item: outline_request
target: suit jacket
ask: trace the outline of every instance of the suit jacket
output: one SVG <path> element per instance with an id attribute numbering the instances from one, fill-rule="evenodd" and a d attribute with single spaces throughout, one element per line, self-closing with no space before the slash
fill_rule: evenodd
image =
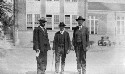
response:
<path id="1" fill-rule="evenodd" d="M 50 46 L 48 36 L 47 30 L 45 28 L 44 32 L 40 26 L 38 26 L 38 27 L 34 29 L 33 34 L 33 50 L 40 49 L 40 51 L 44 52 L 45 51 L 50 50 Z"/>
<path id="2" fill-rule="evenodd" d="M 88 46 L 89 38 L 89 32 L 87 27 L 83 26 L 82 27 L 80 30 L 82 33 L 82 42 L 83 48 L 86 52 L 86 47 Z M 73 33 L 73 39 L 72 43 L 73 41 L 73 46 L 76 47 L 76 44 L 77 40 L 76 42 L 75 32 L 79 30 L 79 26 L 76 26 Z"/>
<path id="3" fill-rule="evenodd" d="M 68 50 L 71 49 L 71 43 L 70 39 L 69 34 L 68 32 L 64 31 L 63 35 L 64 33 L 64 50 L 66 54 Z M 60 33 L 60 31 L 59 31 L 55 33 L 53 44 L 53 50 L 57 51 L 58 50 L 59 42 L 58 38 Z"/>

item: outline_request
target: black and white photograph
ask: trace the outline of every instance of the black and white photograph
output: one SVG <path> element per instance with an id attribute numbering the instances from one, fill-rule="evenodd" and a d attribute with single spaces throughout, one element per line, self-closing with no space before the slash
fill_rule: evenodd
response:
<path id="1" fill-rule="evenodd" d="M 0 0 L 0 74 L 125 74 L 125 0 Z"/>

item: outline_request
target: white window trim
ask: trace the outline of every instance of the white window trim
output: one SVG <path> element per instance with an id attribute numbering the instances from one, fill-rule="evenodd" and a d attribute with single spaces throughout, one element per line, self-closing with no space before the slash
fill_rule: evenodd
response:
<path id="1" fill-rule="evenodd" d="M 121 35 L 125 34 L 125 17 L 124 17 L 123 21 L 122 18 L 121 20 L 122 16 L 116 16 L 121 18 L 118 20 L 117 18 L 116 21 L 117 23 L 119 20 L 120 24 L 119 22 L 120 27 L 119 25 L 120 31 L 119 29 L 120 32 L 118 34 L 118 24 L 116 23 L 117 24 L 116 29 L 116 33 L 117 35 Z M 124 22 L 123 25 L 124 23 L 124 33 L 121 32 L 123 32 L 122 27 L 121 21 L 122 22 Z"/>
<path id="2" fill-rule="evenodd" d="M 91 31 L 91 24 L 92 26 L 91 20 L 93 20 L 94 20 L 94 35 L 95 33 L 95 29 L 96 25 L 95 27 L 95 21 L 98 21 L 98 19 L 94 18 L 97 16 L 93 16 L 93 19 L 92 18 L 92 16 L 89 16 L 88 20 L 89 22 L 89 33 L 92 34 Z M 98 26 L 97 28 L 97 35 L 98 33 Z"/>

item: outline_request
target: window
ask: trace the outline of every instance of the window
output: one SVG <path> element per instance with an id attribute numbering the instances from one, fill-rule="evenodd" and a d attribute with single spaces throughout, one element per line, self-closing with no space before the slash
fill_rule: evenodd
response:
<path id="1" fill-rule="evenodd" d="M 35 14 L 35 24 L 39 24 L 38 20 L 40 19 L 40 14 Z"/>
<path id="2" fill-rule="evenodd" d="M 77 0 L 72 0 L 72 2 L 77 2 Z"/>
<path id="3" fill-rule="evenodd" d="M 49 1 L 53 1 L 51 0 L 46 0 Z"/>
<path id="4" fill-rule="evenodd" d="M 123 17 L 117 17 L 117 34 L 125 34 L 125 33 L 124 30 L 125 32 L 125 27 L 124 22 L 125 24 L 125 18 Z"/>
<path id="5" fill-rule="evenodd" d="M 54 24 L 59 24 L 59 15 L 54 15 Z"/>
<path id="6" fill-rule="evenodd" d="M 32 24 L 32 14 L 27 14 L 27 24 Z"/>
<path id="7" fill-rule="evenodd" d="M 46 15 L 47 23 L 47 27 L 53 26 L 52 25 L 52 15 Z"/>
<path id="8" fill-rule="evenodd" d="M 65 24 L 70 24 L 70 15 L 65 15 Z"/>
<path id="9" fill-rule="evenodd" d="M 88 22 L 89 26 L 89 30 L 90 34 L 97 34 L 98 32 L 98 20 L 96 16 L 89 16 Z"/>
<path id="10" fill-rule="evenodd" d="M 77 23 L 76 18 L 77 20 L 77 15 L 72 15 L 72 25 L 77 25 Z"/>
<path id="11" fill-rule="evenodd" d="M 66 2 L 70 2 L 70 0 L 65 0 Z"/>

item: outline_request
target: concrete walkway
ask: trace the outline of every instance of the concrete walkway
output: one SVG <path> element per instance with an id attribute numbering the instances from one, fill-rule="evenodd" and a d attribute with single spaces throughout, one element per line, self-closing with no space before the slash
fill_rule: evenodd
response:
<path id="1" fill-rule="evenodd" d="M 92 46 L 87 53 L 87 74 L 125 74 L 125 56 L 125 51 L 123 46 L 111 47 L 101 47 L 94 45 L 96 46 Z M 6 49 L 0 49 L 0 74 L 36 74 L 36 66 L 35 51 L 32 50 L 32 48 L 24 48 L 14 47 L 16 48 Z M 67 56 L 66 60 L 65 73 L 66 74 L 77 74 L 76 59 L 75 55 L 76 56 L 74 51 L 71 51 Z M 48 63 L 47 67 L 46 74 L 54 74 L 55 69 L 55 65 L 53 64 L 53 67 L 52 65 L 53 54 L 52 50 L 49 50 L 48 53 Z"/>

